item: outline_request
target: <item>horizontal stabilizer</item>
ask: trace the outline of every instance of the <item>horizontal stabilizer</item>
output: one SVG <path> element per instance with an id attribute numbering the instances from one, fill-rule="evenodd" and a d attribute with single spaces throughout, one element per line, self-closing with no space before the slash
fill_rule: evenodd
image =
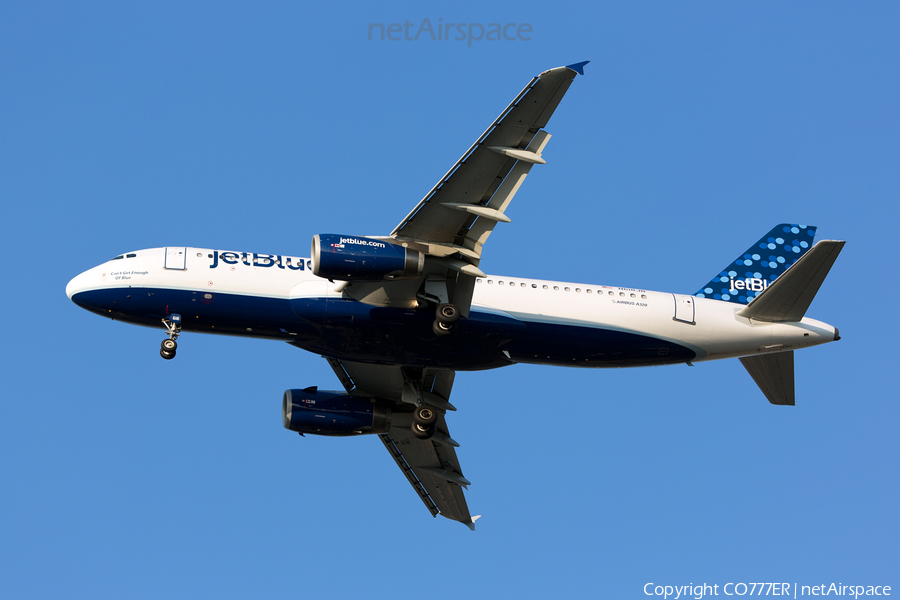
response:
<path id="1" fill-rule="evenodd" d="M 740 358 L 741 362 L 769 401 L 775 405 L 795 405 L 794 372 L 794 351 L 788 351 Z"/>
<path id="2" fill-rule="evenodd" d="M 763 322 L 796 322 L 802 319 L 844 245 L 845 241 L 834 241 L 829 240 L 819 242 L 773 282 L 738 314 L 743 317 Z"/>

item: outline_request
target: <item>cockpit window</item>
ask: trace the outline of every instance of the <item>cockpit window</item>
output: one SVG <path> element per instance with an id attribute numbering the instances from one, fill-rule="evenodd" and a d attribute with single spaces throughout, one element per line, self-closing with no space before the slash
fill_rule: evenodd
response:
<path id="1" fill-rule="evenodd" d="M 136 257 L 136 253 L 126 254 L 126 258 L 131 258 Z"/>
<path id="2" fill-rule="evenodd" d="M 110 260 L 115 260 L 124 259 L 124 255 L 120 255 L 118 256 L 117 256 Z"/>

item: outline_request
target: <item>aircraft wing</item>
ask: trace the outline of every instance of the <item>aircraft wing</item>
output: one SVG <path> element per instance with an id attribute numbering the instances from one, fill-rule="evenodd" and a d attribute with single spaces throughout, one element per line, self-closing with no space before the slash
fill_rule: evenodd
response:
<path id="1" fill-rule="evenodd" d="M 463 490 L 469 485 L 462 472 L 455 450 L 458 444 L 450 437 L 444 414 L 439 415 L 434 436 L 426 440 L 417 438 L 411 433 L 412 413 L 411 395 L 421 394 L 442 413 L 455 409 L 448 401 L 455 373 L 428 369 L 411 369 L 398 366 L 368 364 L 327 358 L 346 391 L 355 395 L 368 395 L 395 401 L 397 410 L 392 412 L 390 432 L 378 436 L 411 485 L 433 516 L 439 515 L 465 524 L 474 530 L 474 521 L 480 517 L 470 515 Z"/>
<path id="2" fill-rule="evenodd" d="M 390 236 L 399 241 L 416 242 L 430 246 L 428 254 L 447 255 L 458 253 L 474 262 L 480 259 L 483 244 L 497 222 L 510 222 L 509 218 L 504 214 L 512 198 L 533 165 L 546 163 L 541 154 L 550 136 L 543 130 L 577 74 L 582 74 L 585 62 L 548 70 L 531 80 L 512 102 L 394 230 Z"/>

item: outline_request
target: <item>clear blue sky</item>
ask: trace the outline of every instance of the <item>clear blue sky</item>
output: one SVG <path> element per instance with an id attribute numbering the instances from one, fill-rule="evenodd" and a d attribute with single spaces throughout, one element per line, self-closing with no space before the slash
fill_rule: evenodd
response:
<path id="1" fill-rule="evenodd" d="M 552 2 L 344 3 L 311 7 L 295 3 L 5 3 L 0 8 L 0 188 L 3 210 L 3 345 L 0 372 L 0 587 L 7 598 L 413 598 L 643 598 L 643 584 L 774 582 L 900 585 L 898 542 L 898 394 L 896 390 L 897 202 L 900 185 L 900 7 L 890 2 L 643 2 L 567 5 Z M 493 235 L 482 265 L 487 272 L 691 293 L 771 226 L 784 221 L 819 225 L 819 237 L 849 241 L 808 314 L 840 327 L 843 341 L 797 353 L 797 407 L 771 407 L 737 361 L 651 369 L 594 371 L 524 366 L 457 376 L 450 426 L 470 488 L 467 501 L 479 520 L 477 532 L 428 514 L 377 439 L 300 438 L 281 428 L 282 390 L 313 385 L 335 390 L 339 384 L 323 359 L 279 343 L 185 334 L 174 362 L 157 356 L 162 332 L 104 320 L 75 307 L 63 293 L 71 276 L 125 251 L 176 244 L 306 256 L 315 233 L 388 234 L 530 78 L 544 69 L 590 59 L 547 128 L 554 137 L 508 213 L 514 221 Z M 530 41 L 368 41 L 369 23 L 420 22 L 530 24 Z"/>

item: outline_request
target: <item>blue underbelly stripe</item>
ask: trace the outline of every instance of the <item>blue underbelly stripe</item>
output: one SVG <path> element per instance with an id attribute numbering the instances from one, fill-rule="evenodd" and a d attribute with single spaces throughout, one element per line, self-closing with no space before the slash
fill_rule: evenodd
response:
<path id="1" fill-rule="evenodd" d="M 431 331 L 433 312 L 371 306 L 347 299 L 301 298 L 289 299 L 219 293 L 206 290 L 179 290 L 152 288 L 111 288 L 78 293 L 72 299 L 83 308 L 104 316 L 136 324 L 162 328 L 161 319 L 169 313 L 181 314 L 184 331 L 239 335 L 283 340 L 309 351 L 348 360 L 465 370 L 487 369 L 518 362 L 587 367 L 639 366 L 685 362 L 696 358 L 693 351 L 675 343 L 639 334 L 593 326 L 520 320 L 502 311 L 473 307 L 468 319 L 460 320 L 454 335 L 438 340 Z"/>

